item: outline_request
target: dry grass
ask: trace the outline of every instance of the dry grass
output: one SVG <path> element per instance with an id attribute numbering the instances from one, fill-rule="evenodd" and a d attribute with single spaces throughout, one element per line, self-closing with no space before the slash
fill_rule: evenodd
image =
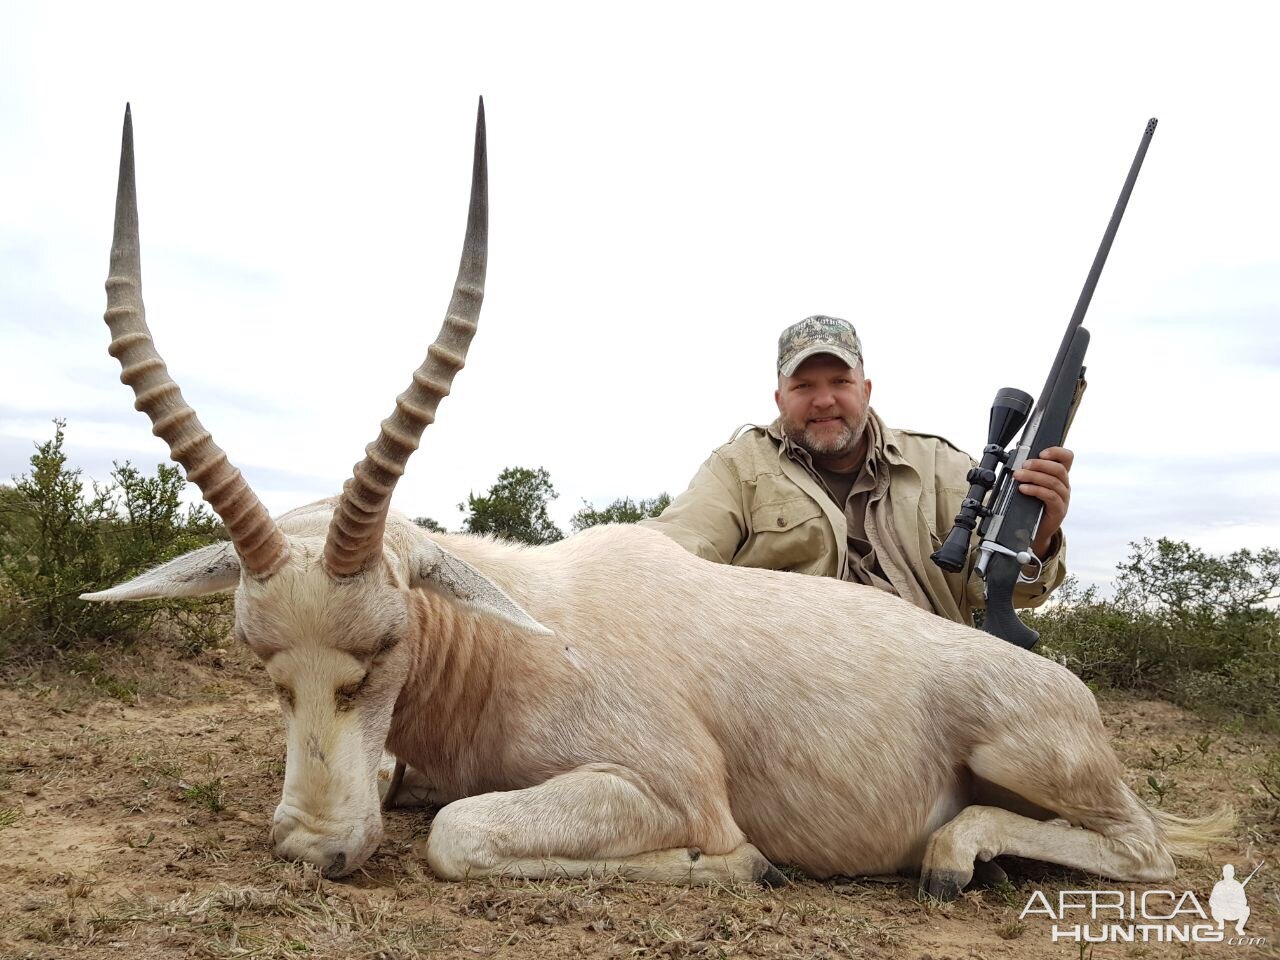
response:
<path id="1" fill-rule="evenodd" d="M 910 879 L 816 882 L 797 877 L 780 891 L 737 886 L 686 890 L 610 881 L 518 881 L 447 883 L 434 879 L 412 852 L 430 823 L 423 811 L 390 812 L 386 840 L 364 868 L 348 881 L 330 883 L 306 867 L 274 860 L 265 833 L 279 792 L 284 748 L 277 709 L 255 663 L 233 650 L 205 652 L 198 661 L 177 660 L 155 651 L 94 662 L 95 669 L 10 676 L 0 687 L 0 836 L 5 868 L 0 874 L 0 958 L 351 958 L 596 956 L 614 958 L 1019 958 L 1075 957 L 1075 948 L 1051 944 L 1042 918 L 1018 919 L 1031 891 L 1096 886 L 1089 877 L 1041 865 L 1010 863 L 1011 881 L 942 905 L 917 903 Z M 1157 777 L 1165 809 L 1183 813 L 1230 800 L 1241 813 L 1240 848 L 1220 851 L 1214 861 L 1184 863 L 1178 884 L 1206 894 L 1224 860 L 1269 862 L 1250 885 L 1251 933 L 1277 941 L 1280 805 L 1266 788 L 1275 772 L 1276 738 L 1210 725 L 1166 704 L 1112 698 L 1102 707 L 1135 789 Z M 1171 947 L 1154 946 L 1099 950 L 1097 956 L 1166 956 Z M 124 698 L 103 677 L 120 678 L 137 696 Z"/>

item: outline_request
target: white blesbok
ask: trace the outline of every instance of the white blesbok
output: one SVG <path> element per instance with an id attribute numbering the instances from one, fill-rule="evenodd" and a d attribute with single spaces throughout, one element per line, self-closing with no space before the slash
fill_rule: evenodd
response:
<path id="1" fill-rule="evenodd" d="M 823 578 L 718 565 L 694 557 L 659 533 L 634 527 L 599 527 L 552 546 L 524 548 L 464 535 L 432 536 L 388 509 L 393 487 L 466 355 L 483 296 L 487 226 L 485 138 L 481 104 L 466 238 L 457 285 L 440 335 L 340 495 L 272 519 L 187 406 L 152 344 L 141 301 L 131 122 L 126 112 L 106 317 L 125 383 L 230 532 L 231 542 L 200 549 L 89 599 L 112 601 L 236 591 L 235 632 L 261 659 L 279 694 L 287 730 L 287 765 L 271 836 L 279 855 L 311 861 L 332 877 L 351 872 L 372 853 L 382 833 L 377 774 L 384 747 L 404 763 L 439 805 L 424 855 L 440 877 L 622 875 L 675 882 L 781 879 L 774 862 L 816 876 L 919 871 L 924 893 L 952 898 L 971 880 L 976 862 L 1007 854 L 1064 864 L 1122 880 L 1161 881 L 1174 875 L 1174 856 L 1224 834 L 1229 815 L 1186 822 L 1150 809 L 1127 787 L 1089 690 L 1053 662 L 869 588 Z"/>

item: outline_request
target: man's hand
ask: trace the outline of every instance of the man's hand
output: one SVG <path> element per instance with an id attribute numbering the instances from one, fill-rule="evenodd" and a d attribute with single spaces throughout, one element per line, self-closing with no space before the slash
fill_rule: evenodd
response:
<path id="1" fill-rule="evenodd" d="M 1044 512 L 1034 541 L 1030 547 L 1037 557 L 1044 559 L 1053 538 L 1060 528 L 1067 514 L 1070 496 L 1069 470 L 1075 457 L 1072 451 L 1062 447 L 1051 447 L 1041 451 L 1038 459 L 1028 459 L 1022 468 L 1014 472 L 1013 477 L 1019 484 L 1019 492 L 1041 500 L 1044 504 Z"/>

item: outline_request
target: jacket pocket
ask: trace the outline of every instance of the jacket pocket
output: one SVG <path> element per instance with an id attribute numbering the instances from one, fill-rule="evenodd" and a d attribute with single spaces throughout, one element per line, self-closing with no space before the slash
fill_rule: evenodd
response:
<path id="1" fill-rule="evenodd" d="M 827 554 L 834 549 L 833 536 L 820 506 L 807 496 L 755 505 L 750 514 L 751 532 L 746 542 L 733 561 L 737 565 L 810 573 L 822 572 L 828 564 Z"/>

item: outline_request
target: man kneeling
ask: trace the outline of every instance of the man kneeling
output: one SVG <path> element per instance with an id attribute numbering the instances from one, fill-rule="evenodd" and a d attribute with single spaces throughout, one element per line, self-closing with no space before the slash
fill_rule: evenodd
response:
<path id="1" fill-rule="evenodd" d="M 775 398 L 780 416 L 770 425 L 744 427 L 701 466 L 690 485 L 659 517 L 644 522 L 701 557 L 718 562 L 835 577 L 885 590 L 948 619 L 971 624 L 974 610 L 983 606 L 982 582 L 973 571 L 974 550 L 961 573 L 945 573 L 929 559 L 948 532 L 970 485 L 965 476 L 975 461 L 945 439 L 931 434 L 887 427 L 869 404 L 872 382 L 864 374 L 861 343 L 853 326 L 843 319 L 813 315 L 785 329 L 779 340 Z M 1022 492 L 1045 502 L 1044 515 L 1031 549 L 1044 564 L 1038 581 L 1018 584 L 1015 605 L 1036 606 L 1065 578 L 1065 554 L 1061 528 L 1069 503 L 1071 451 L 1053 446 L 1014 474 Z"/>

